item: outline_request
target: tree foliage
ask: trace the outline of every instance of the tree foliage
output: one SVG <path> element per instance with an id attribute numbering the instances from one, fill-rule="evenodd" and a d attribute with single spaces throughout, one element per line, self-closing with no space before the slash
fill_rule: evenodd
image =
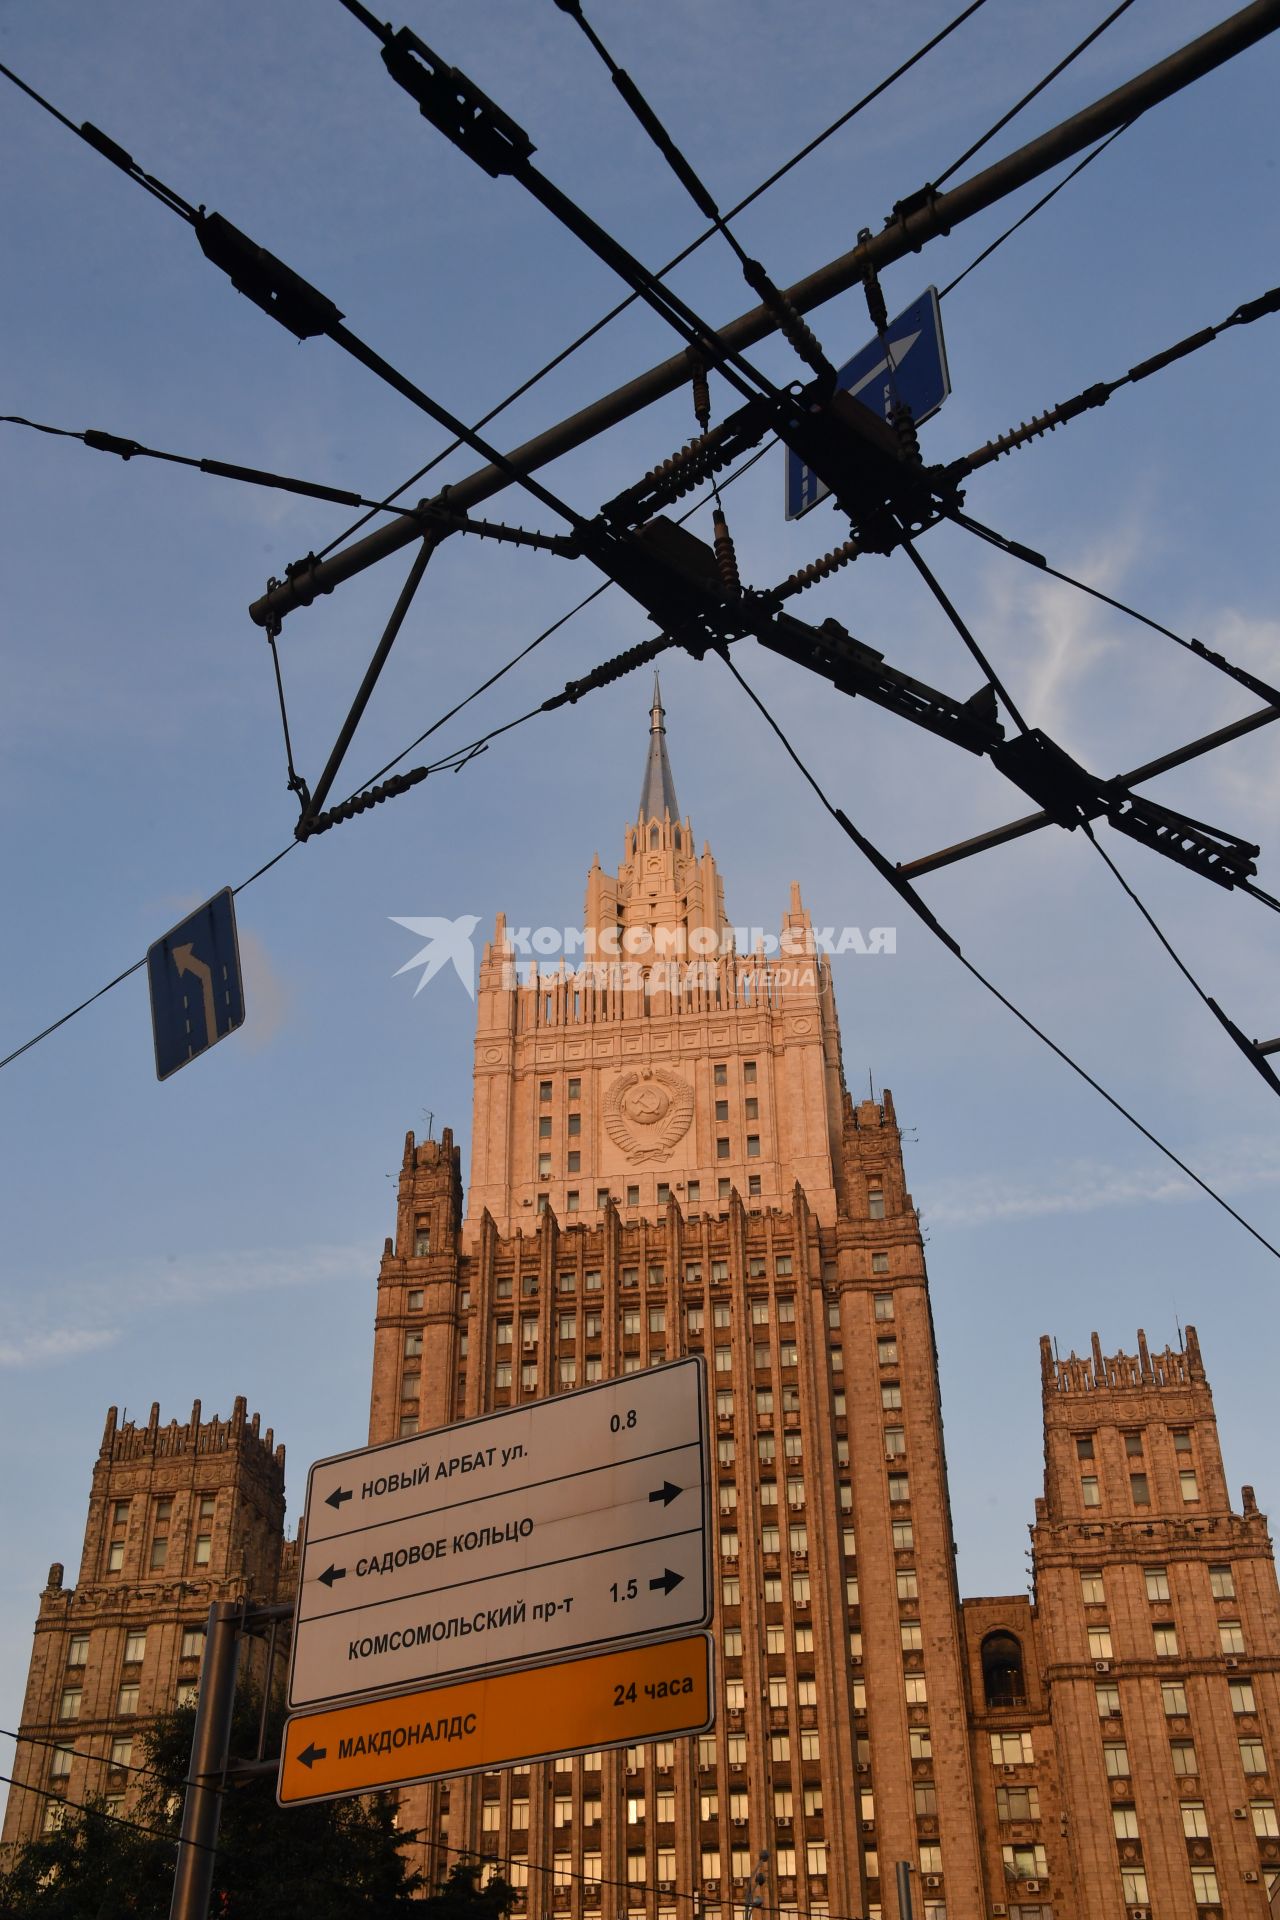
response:
<path id="1" fill-rule="evenodd" d="M 417 1914 L 436 1903 L 436 1920 L 500 1920 L 507 1909 L 456 1869 L 426 1903 L 416 1898 L 425 1884 L 400 1851 L 409 1837 L 394 1827 L 395 1796 L 382 1794 L 282 1809 L 276 1803 L 273 1775 L 229 1778 L 223 1801 L 213 1879 L 212 1920 L 357 1920 Z M 143 1755 L 118 1818 L 109 1817 L 101 1797 L 67 1810 L 62 1827 L 19 1848 L 0 1876 L 1 1920 L 167 1920 L 195 1709 L 181 1708 L 157 1722 L 134 1745 Z M 259 1708 L 247 1694 L 238 1702 L 231 1753 L 255 1751 Z"/>

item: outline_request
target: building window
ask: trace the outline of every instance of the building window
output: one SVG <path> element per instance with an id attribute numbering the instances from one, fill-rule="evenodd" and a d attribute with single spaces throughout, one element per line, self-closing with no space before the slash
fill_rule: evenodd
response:
<path id="1" fill-rule="evenodd" d="M 912 1600 L 918 1597 L 918 1589 L 917 1574 L 915 1568 L 901 1568 L 896 1571 L 896 1593 L 899 1600 Z"/>
<path id="2" fill-rule="evenodd" d="M 1176 1656 L 1178 1651 L 1177 1635 L 1174 1623 L 1162 1622 L 1153 1625 L 1153 1638 L 1155 1654 L 1159 1657 Z"/>
<path id="3" fill-rule="evenodd" d="M 71 1721 L 78 1720 L 80 1716 L 82 1700 L 81 1688 L 66 1688 L 61 1692 L 58 1717 L 62 1721 Z"/>
<path id="4" fill-rule="evenodd" d="M 638 1184 L 629 1184 L 626 1189 L 626 1203 L 628 1207 L 634 1207 L 639 1205 L 640 1198 Z"/>
<path id="5" fill-rule="evenodd" d="M 1080 1574 L 1081 1594 L 1083 1603 L 1087 1605 L 1102 1604 L 1105 1598 L 1103 1575 L 1100 1569 L 1082 1570 Z"/>
<path id="6" fill-rule="evenodd" d="M 205 1648 L 206 1630 L 202 1627 L 188 1627 L 183 1630 L 179 1657 L 184 1660 L 202 1658 Z"/>
<path id="7" fill-rule="evenodd" d="M 1087 1509 L 1100 1506 L 1099 1482 L 1095 1476 L 1083 1476 L 1081 1482 L 1082 1503 Z"/>
<path id="8" fill-rule="evenodd" d="M 1094 1459 L 1094 1435 L 1090 1433 L 1077 1436 L 1076 1441 L 1076 1451 L 1077 1459 L 1083 1461 L 1090 1461 Z"/>
<path id="9" fill-rule="evenodd" d="M 1167 1570 L 1162 1567 L 1149 1568 L 1144 1569 L 1145 1590 L 1148 1600 L 1168 1602 L 1170 1598 Z"/>
<path id="10" fill-rule="evenodd" d="M 122 1684 L 119 1690 L 116 1711 L 121 1715 L 134 1715 L 138 1712 L 139 1686 L 135 1683 Z"/>
<path id="11" fill-rule="evenodd" d="M 1236 1595 L 1232 1566 L 1228 1565 L 1212 1565 L 1208 1568 L 1211 1592 L 1214 1598 L 1234 1599 Z"/>
<path id="12" fill-rule="evenodd" d="M 1188 1504 L 1198 1502 L 1200 1496 L 1198 1486 L 1197 1476 L 1194 1469 L 1180 1471 L 1178 1476 L 1181 1495 L 1183 1502 Z"/>
<path id="13" fill-rule="evenodd" d="M 180 1680 L 177 1686 L 175 1696 L 176 1707 L 181 1708 L 194 1705 L 198 1697 L 198 1682 L 194 1680 Z"/>
<path id="14" fill-rule="evenodd" d="M 1127 1746 L 1122 1742 L 1105 1742 L 1103 1747 L 1105 1771 L 1109 1778 L 1126 1778 L 1131 1774 Z"/>
<path id="15" fill-rule="evenodd" d="M 71 1774 L 75 1748 L 59 1746 L 54 1749 L 50 1766 L 50 1779 L 55 1780 L 66 1779 Z"/>
<path id="16" fill-rule="evenodd" d="M 125 1640 L 123 1658 L 125 1663 L 139 1663 L 145 1658 L 147 1637 L 146 1630 L 127 1632 Z"/>
<path id="17" fill-rule="evenodd" d="M 901 1386 L 899 1382 L 886 1382 L 881 1385 L 880 1394 L 882 1410 L 900 1410 L 902 1406 Z"/>
<path id="18" fill-rule="evenodd" d="M 1193 1896 L 1198 1906 L 1217 1903 L 1220 1897 L 1216 1869 L 1209 1867 L 1192 1867 L 1191 1874 L 1193 1889 Z"/>
<path id="19" fill-rule="evenodd" d="M 1150 1499 L 1148 1479 L 1146 1473 L 1136 1473 L 1130 1475 L 1131 1498 L 1135 1506 L 1150 1506 Z"/>
<path id="20" fill-rule="evenodd" d="M 167 1558 L 168 1536 L 172 1510 L 172 1501 L 169 1497 L 156 1501 L 150 1556 L 150 1568 L 154 1571 L 164 1568 Z"/>
<path id="21" fill-rule="evenodd" d="M 1255 1738 L 1246 1738 L 1238 1741 L 1242 1767 L 1245 1775 L 1255 1775 L 1265 1773 L 1267 1768 L 1265 1755 L 1261 1741 Z"/>
<path id="22" fill-rule="evenodd" d="M 1188 1707 L 1184 1682 L 1179 1681 L 1162 1682 L 1161 1689 L 1163 1711 L 1167 1717 L 1186 1716 Z"/>
<path id="23" fill-rule="evenodd" d="M 67 1656 L 67 1666 L 81 1667 L 86 1665 L 88 1658 L 89 1634 L 73 1634 L 69 1642 Z"/>
<path id="24" fill-rule="evenodd" d="M 1192 1449 L 1190 1429 L 1173 1430 L 1172 1436 L 1175 1452 L 1190 1453 Z"/>
<path id="25" fill-rule="evenodd" d="M 927 1683 L 924 1674 L 911 1673 L 904 1676 L 905 1701 L 909 1705 L 921 1705 L 927 1703 Z"/>
<path id="26" fill-rule="evenodd" d="M 1193 1742 L 1172 1742 L 1171 1747 L 1171 1759 L 1174 1774 L 1182 1777 L 1199 1775 L 1198 1762 Z"/>
<path id="27" fill-rule="evenodd" d="M 1245 1651 L 1244 1640 L 1241 1623 L 1233 1620 L 1221 1620 L 1218 1624 L 1218 1629 L 1221 1652 L 1228 1654 L 1240 1654 Z"/>
<path id="28" fill-rule="evenodd" d="M 985 1695 L 988 1709 L 1023 1704 L 1026 1695 L 1022 1648 L 1017 1637 L 1007 1632 L 993 1632 L 982 1641 L 981 1656 Z"/>
<path id="29" fill-rule="evenodd" d="M 1269 1799 L 1255 1799 L 1250 1802 L 1253 1828 L 1255 1835 L 1265 1838 L 1273 1838 L 1280 1837 L 1280 1825 L 1278 1821 L 1274 1802 Z"/>
<path id="30" fill-rule="evenodd" d="M 542 1102 L 550 1102 L 552 1098 L 552 1082 L 545 1080 L 539 1083 L 539 1100 Z"/>
<path id="31" fill-rule="evenodd" d="M 868 1195 L 869 1209 L 869 1217 L 873 1220 L 879 1220 L 885 1218 L 885 1206 L 883 1189 L 877 1184 L 869 1187 Z"/>
<path id="32" fill-rule="evenodd" d="M 911 1550 L 913 1546 L 913 1529 L 911 1521 L 893 1521 L 892 1526 L 892 1542 L 894 1551 L 904 1551 Z"/>
<path id="33" fill-rule="evenodd" d="M 748 1157 L 760 1157 L 760 1140 L 758 1135 L 751 1134 L 747 1136 L 746 1147 Z"/>
<path id="34" fill-rule="evenodd" d="M 1233 1714 L 1252 1714 L 1256 1712 L 1256 1703 L 1252 1681 L 1245 1680 L 1231 1683 L 1229 1687 L 1229 1697 Z"/>
<path id="35" fill-rule="evenodd" d="M 888 1476 L 888 1494 L 891 1502 L 906 1502 L 909 1498 L 909 1478 L 905 1472 L 895 1473 L 891 1472 Z M 852 1486 L 841 1485 L 842 1507 L 846 1504 L 844 1497 L 846 1493 L 850 1496 L 848 1504 L 851 1506 Z"/>
<path id="36" fill-rule="evenodd" d="M 1120 1698 L 1118 1686 L 1110 1683 L 1095 1683 L 1095 1697 L 1099 1718 L 1117 1717 L 1120 1713 Z"/>
<path id="37" fill-rule="evenodd" d="M 566 1196 L 566 1210 L 570 1212 L 579 1211 L 580 1195 L 579 1190 L 568 1190 Z"/>
<path id="38" fill-rule="evenodd" d="M 1136 1806 L 1131 1803 L 1117 1803 L 1112 1806 L 1113 1829 L 1115 1837 L 1122 1840 L 1139 1838 L 1139 1833 Z"/>
<path id="39" fill-rule="evenodd" d="M 909 1755 L 912 1760 L 926 1760 L 932 1758 L 931 1736 L 929 1728 L 913 1727 L 908 1729 Z"/>
<path id="40" fill-rule="evenodd" d="M 1185 1837 L 1195 1839 L 1208 1838 L 1208 1825 L 1203 1801 L 1181 1801 L 1180 1806 L 1183 1833 Z"/>
<path id="41" fill-rule="evenodd" d="M 545 1214 L 549 1209 L 550 1201 L 549 1192 L 539 1192 L 536 1197 L 536 1212 L 540 1215 Z"/>
<path id="42" fill-rule="evenodd" d="M 197 1519 L 197 1529 L 193 1555 L 194 1564 L 198 1566 L 210 1565 L 213 1523 L 216 1503 L 215 1496 L 207 1495 L 200 1498 Z"/>
<path id="43" fill-rule="evenodd" d="M 1148 1885 L 1145 1870 L 1140 1868 L 1124 1868 L 1122 1872 L 1122 1896 L 1126 1905 L 1145 1905 L 1149 1897 L 1147 1889 Z"/>
<path id="44" fill-rule="evenodd" d="M 52 1801 L 46 1805 L 44 1812 L 43 1830 L 47 1834 L 55 1833 L 61 1830 L 65 1817 L 65 1806 L 59 1801 Z"/>
<path id="45" fill-rule="evenodd" d="M 748 1178 L 748 1198 L 761 1197 L 761 1177 L 757 1174 L 750 1174 Z"/>

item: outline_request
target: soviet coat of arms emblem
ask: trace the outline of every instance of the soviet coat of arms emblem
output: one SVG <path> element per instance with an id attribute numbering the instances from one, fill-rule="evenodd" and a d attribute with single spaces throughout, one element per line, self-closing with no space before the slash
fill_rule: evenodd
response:
<path id="1" fill-rule="evenodd" d="M 624 1074 L 605 1095 L 604 1122 L 610 1137 L 631 1162 L 639 1163 L 663 1160 L 687 1131 L 693 1117 L 694 1101 L 693 1088 L 676 1073 L 662 1067 L 647 1067 L 636 1073 Z"/>

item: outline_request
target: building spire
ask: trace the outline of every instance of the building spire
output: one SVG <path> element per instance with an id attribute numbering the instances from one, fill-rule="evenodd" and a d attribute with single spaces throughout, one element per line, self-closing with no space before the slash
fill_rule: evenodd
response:
<path id="1" fill-rule="evenodd" d="M 642 821 L 653 819 L 661 820 L 668 814 L 676 822 L 680 818 L 673 777 L 667 753 L 664 722 L 665 714 L 661 701 L 659 676 L 655 671 L 649 747 L 640 801 L 639 817 Z"/>

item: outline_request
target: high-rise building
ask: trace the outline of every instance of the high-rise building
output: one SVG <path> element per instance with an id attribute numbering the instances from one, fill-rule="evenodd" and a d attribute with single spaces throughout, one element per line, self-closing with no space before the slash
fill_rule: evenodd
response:
<path id="1" fill-rule="evenodd" d="M 210 1604 L 216 1600 L 277 1597 L 282 1570 L 292 1579 L 293 1555 L 283 1549 L 285 1451 L 238 1398 L 229 1419 L 204 1419 L 197 1400 L 188 1421 L 162 1424 L 155 1404 L 145 1425 L 121 1421 L 110 1408 L 92 1483 L 78 1579 L 68 1588 L 61 1563 L 52 1564 L 39 1611 L 2 1840 L 19 1842 L 59 1825 L 65 1801 L 102 1798 L 110 1811 L 122 1812 L 130 1794 L 136 1730 L 195 1695 Z"/>
<path id="2" fill-rule="evenodd" d="M 716 1508 L 718 1703 L 714 1733 L 407 1789 L 400 1821 L 430 1875 L 467 1853 L 499 1861 L 530 1920 L 735 1920 L 766 1849 L 762 1904 L 786 1920 L 896 1920 L 895 1864 L 911 1863 L 915 1920 L 1264 1920 L 1280 1869 L 1274 1762 L 1280 1766 L 1280 1599 L 1266 1524 L 1246 1486 L 1239 1515 L 1231 1509 L 1197 1336 L 1166 1350 L 1060 1359 L 1042 1342 L 1046 1486 L 1032 1528 L 1033 1593 L 962 1601 L 957 1590 L 934 1334 L 922 1245 L 891 1094 L 855 1102 L 845 1088 L 830 970 L 794 888 L 773 952 L 737 950 L 715 861 L 679 812 L 656 685 L 641 797 L 616 875 L 592 863 L 585 892 L 585 962 L 533 976 L 500 917 L 478 971 L 470 1195 L 452 1136 L 405 1143 L 395 1226 L 379 1272 L 369 1439 L 379 1443 L 697 1352 L 705 1357 Z M 46 1735 L 72 1668 L 79 1612 L 45 1595 L 23 1733 Z M 107 1687 L 121 1684 L 119 1635 L 168 1618 L 166 1589 L 142 1582 L 103 1646 Z M 79 1595 L 111 1580 L 106 1478 L 96 1487 Z M 57 1794 L 65 1761 L 26 1746 L 24 1779 Z M 141 1473 L 133 1553 L 144 1553 L 159 1490 Z M 276 1591 L 267 1534 L 247 1576 Z M 158 1647 L 157 1702 L 184 1678 Z M 109 1691 L 92 1740 L 117 1738 Z"/>

